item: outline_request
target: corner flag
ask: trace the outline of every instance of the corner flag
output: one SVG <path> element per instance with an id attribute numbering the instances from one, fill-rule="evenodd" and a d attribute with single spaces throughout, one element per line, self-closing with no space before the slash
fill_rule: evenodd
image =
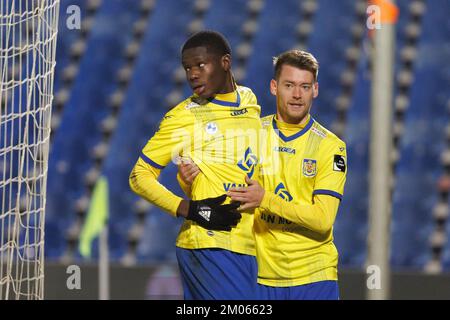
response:
<path id="1" fill-rule="evenodd" d="M 91 245 L 93 240 L 98 236 L 105 226 L 108 217 L 109 207 L 108 182 L 105 176 L 101 176 L 98 180 L 94 187 L 92 196 L 86 220 L 80 235 L 79 246 L 79 251 L 83 257 L 91 257 Z"/>

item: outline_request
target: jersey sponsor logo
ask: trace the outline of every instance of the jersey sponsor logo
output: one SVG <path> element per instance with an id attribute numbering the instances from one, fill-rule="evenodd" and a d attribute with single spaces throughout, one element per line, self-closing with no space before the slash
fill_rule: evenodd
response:
<path id="1" fill-rule="evenodd" d="M 205 127 L 205 131 L 209 134 L 214 134 L 218 131 L 218 127 L 216 123 L 214 122 L 211 122 L 207 123 Z"/>
<path id="2" fill-rule="evenodd" d="M 248 112 L 247 108 L 242 108 L 244 109 L 236 110 L 230 113 L 232 117 L 233 116 L 237 116 L 242 115 L 248 113 Z"/>
<path id="3" fill-rule="evenodd" d="M 245 184 L 240 184 L 228 182 L 224 182 L 223 185 L 225 191 L 229 191 L 230 188 L 240 187 L 244 187 L 248 186 Z"/>
<path id="4" fill-rule="evenodd" d="M 274 193 L 278 196 L 284 200 L 288 202 L 292 201 L 293 199 L 292 195 L 290 194 L 283 183 L 279 183 L 276 188 Z"/>
<path id="5" fill-rule="evenodd" d="M 206 221 L 210 221 L 211 209 L 210 207 L 206 206 L 201 206 L 199 212 L 198 212 L 200 216 L 202 216 Z"/>
<path id="6" fill-rule="evenodd" d="M 238 161 L 238 167 L 247 173 L 248 177 L 251 178 L 254 172 L 255 167 L 258 161 L 257 157 L 252 151 L 250 147 L 248 147 L 245 152 L 244 157 L 244 158 Z"/>
<path id="7" fill-rule="evenodd" d="M 314 159 L 303 159 L 303 175 L 307 177 L 313 177 L 316 175 L 317 171 L 317 161 Z"/>
<path id="8" fill-rule="evenodd" d="M 347 171 L 346 170 L 346 164 L 345 157 L 341 155 L 334 155 L 333 168 L 334 171 L 343 172 Z"/>
<path id="9" fill-rule="evenodd" d="M 296 149 L 287 147 L 274 147 L 274 149 L 272 150 L 279 152 L 283 152 L 291 154 L 295 154 L 296 153 Z"/>
<path id="10" fill-rule="evenodd" d="M 273 214 L 262 212 L 261 212 L 259 216 L 260 219 L 265 221 L 269 223 L 282 225 L 287 224 L 291 224 L 293 223 L 289 220 Z"/>

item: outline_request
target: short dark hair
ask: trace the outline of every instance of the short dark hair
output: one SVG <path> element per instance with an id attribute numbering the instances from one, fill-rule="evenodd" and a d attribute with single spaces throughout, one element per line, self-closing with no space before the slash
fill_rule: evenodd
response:
<path id="1" fill-rule="evenodd" d="M 275 79 L 278 80 L 283 65 L 289 65 L 298 68 L 302 70 L 306 70 L 312 72 L 314 77 L 314 81 L 317 82 L 319 68 L 319 64 L 315 57 L 310 53 L 305 51 L 297 50 L 290 50 L 283 53 L 278 56 L 273 58 L 274 69 L 275 73 Z"/>
<path id="2" fill-rule="evenodd" d="M 192 35 L 184 44 L 182 48 L 181 53 L 188 49 L 192 48 L 201 47 L 207 47 L 208 52 L 216 54 L 222 56 L 227 54 L 231 54 L 231 48 L 228 42 L 224 36 L 220 33 L 216 31 L 208 30 L 203 30 L 205 31 L 200 31 Z"/>

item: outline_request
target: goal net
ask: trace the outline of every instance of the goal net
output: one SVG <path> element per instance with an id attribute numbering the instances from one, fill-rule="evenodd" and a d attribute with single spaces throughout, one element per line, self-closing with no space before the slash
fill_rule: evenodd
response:
<path id="1" fill-rule="evenodd" d="M 51 107 L 53 96 L 53 85 L 56 41 L 59 9 L 59 0 L 0 0 L 0 299 L 44 299 L 44 236 L 46 184 L 50 130 Z"/>

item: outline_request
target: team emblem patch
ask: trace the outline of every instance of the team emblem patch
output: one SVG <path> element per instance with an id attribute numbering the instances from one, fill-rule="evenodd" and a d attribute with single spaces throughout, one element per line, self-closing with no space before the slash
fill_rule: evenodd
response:
<path id="1" fill-rule="evenodd" d="M 303 175 L 307 177 L 313 177 L 316 175 L 317 169 L 317 161 L 314 159 L 303 159 Z"/>

